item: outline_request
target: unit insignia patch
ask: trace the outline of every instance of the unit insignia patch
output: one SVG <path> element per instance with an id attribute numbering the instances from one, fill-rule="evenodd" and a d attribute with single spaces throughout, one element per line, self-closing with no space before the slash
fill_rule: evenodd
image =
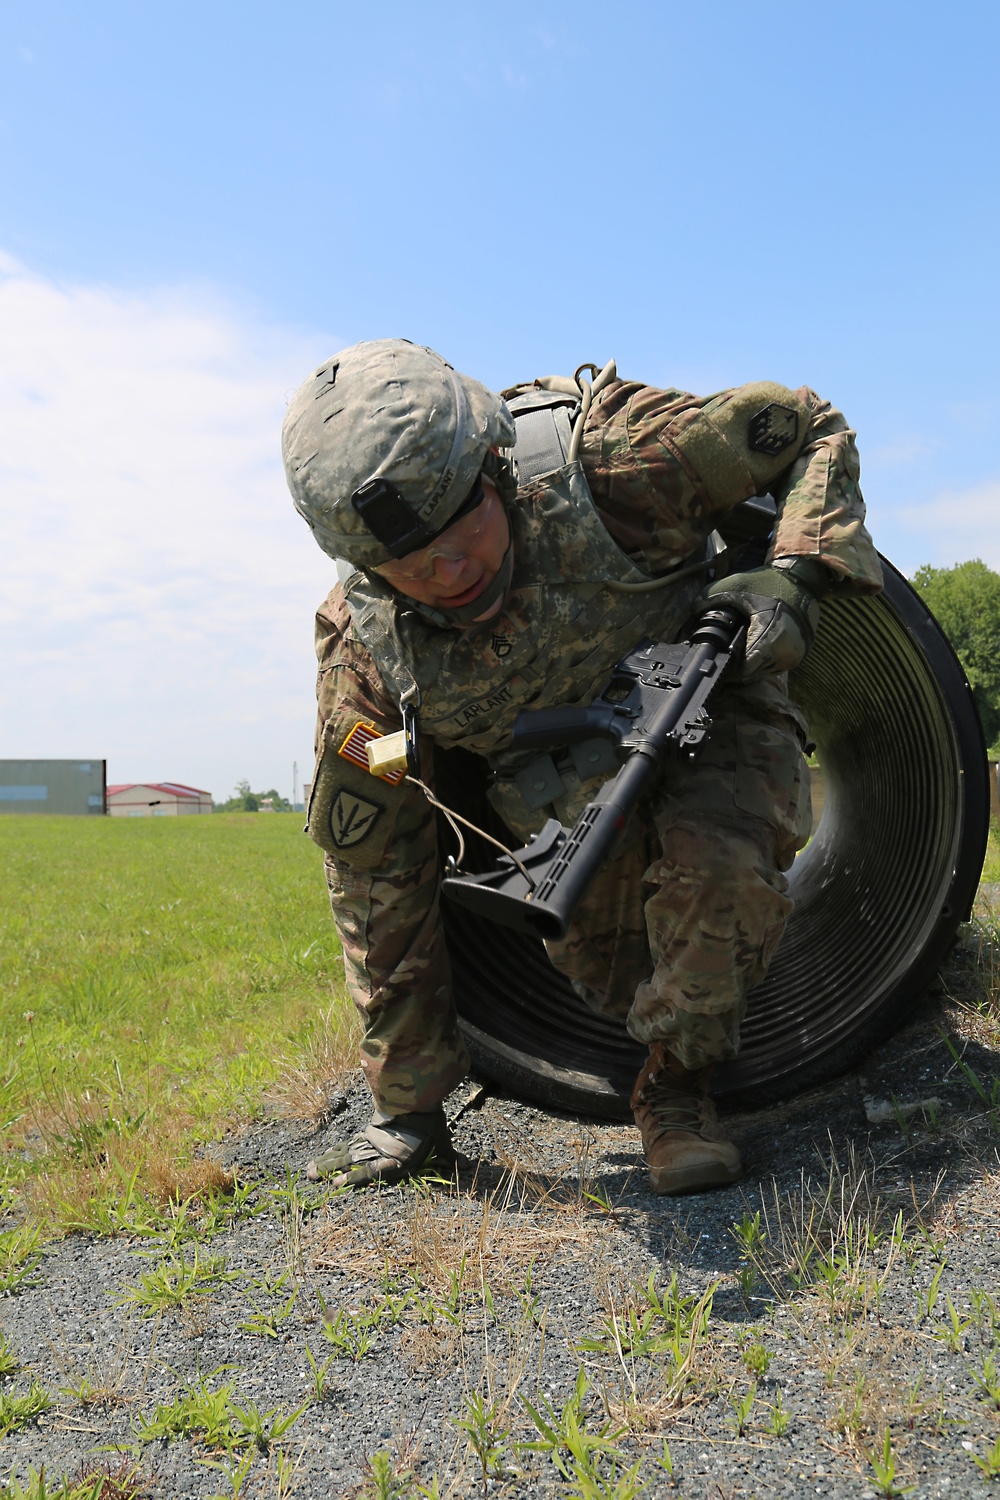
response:
<path id="1" fill-rule="evenodd" d="M 367 744 L 372 740 L 384 737 L 370 721 L 358 721 L 343 742 L 338 751 L 338 755 L 350 761 L 368 773 L 373 775 L 394 785 L 399 783 L 406 774 L 405 768 L 383 773 L 373 773 L 370 769 L 366 749 Z"/>
<path id="2" fill-rule="evenodd" d="M 359 844 L 369 835 L 384 809 L 384 805 L 370 800 L 345 788 L 339 788 L 332 802 L 330 812 L 330 829 L 335 846 L 340 849 L 347 849 Z"/>
<path id="3" fill-rule="evenodd" d="M 798 432 L 798 417 L 795 411 L 778 403 L 771 403 L 750 419 L 748 434 L 748 445 L 752 450 L 774 456 L 781 453 L 795 442 Z"/>

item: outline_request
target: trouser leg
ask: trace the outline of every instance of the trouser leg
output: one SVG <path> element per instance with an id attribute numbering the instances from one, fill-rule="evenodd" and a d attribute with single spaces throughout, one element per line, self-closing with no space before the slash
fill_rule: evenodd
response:
<path id="1" fill-rule="evenodd" d="M 759 690 L 732 690 L 715 710 L 711 741 L 702 755 L 654 806 L 660 852 L 644 873 L 649 892 L 645 912 L 654 971 L 638 983 L 628 1025 L 637 1040 L 662 1043 L 687 1068 L 693 1070 L 736 1055 L 749 991 L 764 978 L 792 909 L 785 873 L 810 832 L 809 783 L 793 709 L 783 704 L 772 683 Z"/>
<path id="2" fill-rule="evenodd" d="M 348 990 L 364 1025 L 360 1061 L 378 1110 L 389 1116 L 431 1110 L 465 1077 L 469 1064 L 452 997 L 451 973 L 437 898 L 429 904 L 419 890 L 403 892 L 386 887 L 377 872 L 352 870 L 327 859 L 326 874 L 343 951 Z M 415 928 L 407 919 L 411 903 L 415 911 L 423 907 L 423 918 Z M 373 959 L 372 930 L 379 926 L 378 963 Z"/>
<path id="3" fill-rule="evenodd" d="M 651 973 L 653 963 L 649 947 L 644 909 L 647 892 L 642 876 L 653 852 L 646 828 L 637 817 L 625 848 L 597 874 L 577 906 L 571 927 L 564 940 L 546 942 L 547 955 L 590 1009 L 624 1023 L 632 1006 L 638 981 Z"/>
<path id="4" fill-rule="evenodd" d="M 646 917 L 655 964 L 652 975 L 638 984 L 628 1022 L 630 1032 L 639 1042 L 661 1042 L 688 1069 L 694 1070 L 736 1055 L 749 991 L 763 978 L 792 908 L 785 877 L 774 868 L 772 840 L 765 825 L 741 828 L 692 817 L 678 817 L 664 832 L 662 857 L 650 868 L 653 890 L 646 904 Z"/>
<path id="5" fill-rule="evenodd" d="M 808 774 L 800 748 L 800 721 L 772 682 L 761 689 L 732 689 L 716 707 L 711 740 L 697 761 L 672 767 L 653 800 L 637 811 L 626 848 L 599 873 L 576 912 L 572 930 L 563 941 L 546 945 L 550 957 L 589 1006 L 610 1017 L 623 1020 L 639 1042 L 661 1042 L 686 1068 L 697 1069 L 735 1055 L 749 990 L 763 979 L 792 907 L 784 874 L 809 833 Z"/>

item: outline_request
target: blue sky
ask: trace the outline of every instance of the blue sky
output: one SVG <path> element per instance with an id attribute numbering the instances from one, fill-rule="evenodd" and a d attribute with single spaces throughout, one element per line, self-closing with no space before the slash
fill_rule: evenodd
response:
<path id="1" fill-rule="evenodd" d="M 113 780 L 172 777 L 226 794 L 239 776 L 290 791 L 292 760 L 307 774 L 312 718 L 311 611 L 329 583 L 329 567 L 288 505 L 276 455 L 281 412 L 291 388 L 336 346 L 396 333 L 427 343 L 493 386 L 615 356 L 624 375 L 706 391 L 758 377 L 815 386 L 857 426 L 873 535 L 903 571 L 978 555 L 1000 569 L 997 59 L 1000 6 L 908 4 L 550 4 L 509 9 L 481 4 L 208 3 L 31 3 L 0 6 L 0 420 L 11 435 L 0 469 L 7 547 L 0 563 L 1 755 L 106 755 Z"/>

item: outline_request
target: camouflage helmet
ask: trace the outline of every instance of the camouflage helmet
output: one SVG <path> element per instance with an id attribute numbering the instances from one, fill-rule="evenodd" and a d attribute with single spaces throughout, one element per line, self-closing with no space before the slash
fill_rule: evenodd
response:
<path id="1" fill-rule="evenodd" d="M 296 507 L 327 554 L 370 569 L 415 549 L 446 527 L 469 496 L 491 448 L 512 446 L 515 426 L 503 400 L 472 379 L 458 373 L 434 351 L 398 338 L 354 344 L 320 366 L 293 395 L 283 427 L 282 449 L 287 481 Z"/>

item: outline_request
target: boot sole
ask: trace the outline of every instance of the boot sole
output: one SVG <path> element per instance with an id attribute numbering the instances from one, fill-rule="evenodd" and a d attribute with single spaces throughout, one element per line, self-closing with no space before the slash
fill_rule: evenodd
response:
<path id="1" fill-rule="evenodd" d="M 654 1194 L 665 1196 L 674 1196 L 700 1192 L 731 1185 L 740 1180 L 743 1175 L 742 1163 L 738 1169 L 729 1169 L 720 1163 L 713 1166 L 692 1167 L 649 1174 L 649 1184 Z"/>

